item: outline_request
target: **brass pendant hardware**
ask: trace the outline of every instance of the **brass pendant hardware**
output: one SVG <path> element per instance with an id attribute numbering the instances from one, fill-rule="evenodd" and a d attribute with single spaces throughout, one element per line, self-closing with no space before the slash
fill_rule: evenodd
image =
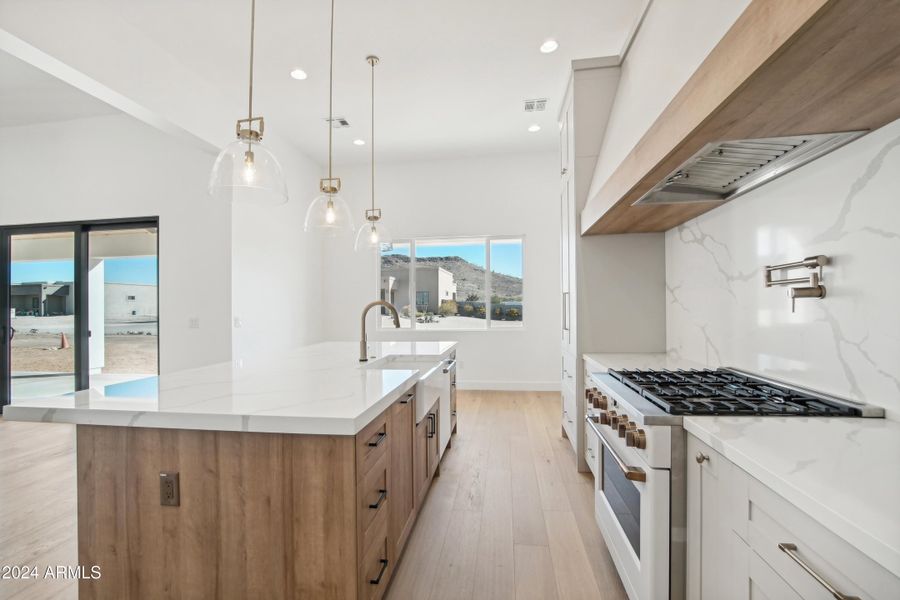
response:
<path id="1" fill-rule="evenodd" d="M 239 139 L 246 140 L 253 142 L 259 142 L 263 139 L 264 127 L 264 119 L 261 117 L 253 117 L 237 120 L 236 125 L 236 135 Z M 254 123 L 258 123 L 258 131 L 253 129 Z M 242 127 L 242 124 L 246 124 L 246 127 Z"/>
<path id="2" fill-rule="evenodd" d="M 336 194 L 340 191 L 341 187 L 341 181 L 339 177 L 334 178 L 324 178 L 320 179 L 320 191 L 326 194 L 332 195 Z"/>
<path id="3" fill-rule="evenodd" d="M 367 221 L 372 222 L 378 222 L 381 218 L 381 209 L 377 208 L 372 209 L 365 209 L 365 217 Z"/>

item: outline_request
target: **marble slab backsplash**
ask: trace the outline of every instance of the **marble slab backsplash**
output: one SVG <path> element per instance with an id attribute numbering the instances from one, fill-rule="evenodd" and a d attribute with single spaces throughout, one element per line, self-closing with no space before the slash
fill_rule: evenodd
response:
<path id="1" fill-rule="evenodd" d="M 671 353 L 712 366 L 732 366 L 766 374 L 819 390 L 884 407 L 888 418 L 900 421 L 900 120 L 823 158 L 666 233 L 667 347 Z M 832 263 L 824 268 L 825 299 L 799 299 L 793 315 L 786 287 L 763 287 L 763 265 L 784 263 L 819 254 L 830 256 Z M 805 272 L 795 271 L 790 276 L 804 276 Z"/>

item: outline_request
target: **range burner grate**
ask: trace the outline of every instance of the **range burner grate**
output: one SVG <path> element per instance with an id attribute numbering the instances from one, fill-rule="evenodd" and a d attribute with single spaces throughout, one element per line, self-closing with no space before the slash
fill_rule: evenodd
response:
<path id="1" fill-rule="evenodd" d="M 609 374 L 622 382 L 670 414 L 687 415 L 814 416 L 860 416 L 861 412 L 857 409 L 787 387 L 781 386 L 737 372 L 725 369 L 709 370 L 609 370 Z"/>

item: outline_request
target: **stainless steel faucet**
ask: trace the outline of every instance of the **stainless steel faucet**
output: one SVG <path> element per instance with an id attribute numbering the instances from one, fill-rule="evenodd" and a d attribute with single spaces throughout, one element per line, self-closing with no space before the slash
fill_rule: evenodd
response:
<path id="1" fill-rule="evenodd" d="M 369 310 L 376 306 L 383 306 L 389 309 L 392 315 L 395 328 L 400 328 L 399 315 L 395 306 L 387 301 L 381 300 L 376 300 L 366 305 L 362 311 L 361 320 L 361 332 L 360 351 L 359 362 L 368 362 L 367 349 L 366 317 Z"/>

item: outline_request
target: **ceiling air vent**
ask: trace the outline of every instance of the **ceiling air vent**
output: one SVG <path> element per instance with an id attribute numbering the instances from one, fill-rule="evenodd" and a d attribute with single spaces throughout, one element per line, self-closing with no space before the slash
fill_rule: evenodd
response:
<path id="1" fill-rule="evenodd" d="M 332 127 L 336 129 L 345 128 L 349 128 L 350 126 L 349 122 L 346 118 L 342 117 L 334 117 L 331 119 L 325 118 L 326 122 L 330 121 L 332 123 Z"/>
<path id="2" fill-rule="evenodd" d="M 671 204 L 694 202 L 725 201 L 730 200 L 824 155 L 863 135 L 865 131 L 846 132 L 726 141 L 708 144 L 640 198 L 632 205 Z"/>
<path id="3" fill-rule="evenodd" d="M 539 99 L 530 99 L 524 101 L 524 106 L 525 112 L 541 112 L 545 110 L 548 99 L 546 98 L 541 98 Z"/>

